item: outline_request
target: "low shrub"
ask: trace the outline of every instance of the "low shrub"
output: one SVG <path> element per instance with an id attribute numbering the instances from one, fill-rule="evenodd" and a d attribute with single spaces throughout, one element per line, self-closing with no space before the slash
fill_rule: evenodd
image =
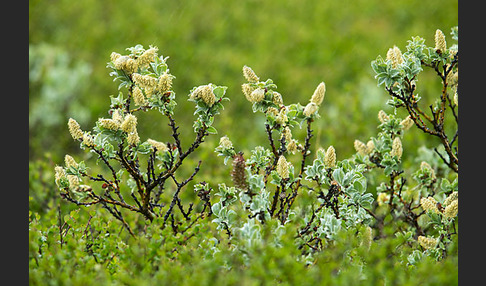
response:
<path id="1" fill-rule="evenodd" d="M 306 104 L 284 104 L 284 97 L 272 79 L 263 80 L 248 66 L 243 67 L 245 82 L 241 88 L 254 113 L 261 117 L 261 131 L 266 133 L 268 145 L 256 147 L 246 153 L 235 148 L 230 138 L 223 135 L 214 151 L 221 159 L 221 172 L 230 171 L 232 185 L 222 182 L 197 179 L 204 160 L 188 161 L 208 136 L 218 134 L 213 122 L 224 108 L 227 87 L 211 83 L 195 87 L 189 92 L 187 100 L 194 102 L 193 141 L 187 144 L 179 136 L 179 126 L 174 118 L 178 98 L 172 89 L 173 79 L 165 57 L 159 56 L 157 47 L 143 48 L 140 44 L 127 49 L 128 54 L 113 53 L 107 66 L 119 87 L 118 96 L 112 96 L 106 119 L 100 117 L 91 131 L 85 131 L 73 118 L 69 119 L 68 126 L 71 136 L 97 159 L 93 168 L 67 154 L 63 166 L 55 166 L 55 182 L 64 201 L 80 206 L 63 216 L 60 209 L 41 214 L 31 211 L 29 221 L 31 282 L 86 284 L 102 281 L 118 284 L 150 285 L 154 280 L 172 284 L 316 284 L 347 285 L 351 283 L 378 284 L 457 283 L 458 143 L 457 121 L 458 45 L 447 46 L 443 32 L 437 29 L 434 47 L 428 47 L 420 36 L 411 39 L 404 54 L 395 46 L 371 63 L 378 82 L 390 96 L 389 104 L 394 108 L 393 113 L 378 112 L 378 133 L 365 141 L 354 140 L 355 154 L 348 158 L 341 158 L 333 146 L 312 151 L 313 124 L 320 119 L 319 108 L 326 100 L 326 83 L 320 82 Z M 402 139 L 414 126 L 440 141 L 439 147 L 433 149 L 421 148 L 422 157 L 404 162 L 408 148 L 421 146 L 403 146 Z M 417 92 L 418 75 L 425 69 L 432 69 L 443 85 L 437 99 L 426 111 Z M 137 129 L 144 112 L 159 112 L 170 128 L 170 134 L 138 134 Z M 452 38 L 457 41 L 457 28 L 452 28 Z M 405 110 L 409 116 L 400 117 L 399 110 Z M 42 220 L 50 220 L 51 226 L 43 225 Z"/>

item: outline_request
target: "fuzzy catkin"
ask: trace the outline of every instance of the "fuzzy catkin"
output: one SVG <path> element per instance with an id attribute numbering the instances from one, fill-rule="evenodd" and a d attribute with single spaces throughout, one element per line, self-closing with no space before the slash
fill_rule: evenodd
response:
<path id="1" fill-rule="evenodd" d="M 387 59 L 391 60 L 393 69 L 394 68 L 397 68 L 399 64 L 403 63 L 403 58 L 402 54 L 400 50 L 397 46 L 393 46 L 395 47 L 389 49 L 387 53 Z"/>
<path id="2" fill-rule="evenodd" d="M 453 201 L 458 200 L 458 193 L 459 192 L 455 191 L 453 192 L 445 199 L 443 204 L 445 205 L 443 206 L 447 206 L 450 205 Z"/>
<path id="3" fill-rule="evenodd" d="M 225 150 L 233 148 L 233 144 L 232 143 L 227 136 L 224 136 L 220 138 L 220 140 L 219 145 L 223 147 L 224 150 L 225 148 Z"/>
<path id="4" fill-rule="evenodd" d="M 168 151 L 168 148 L 166 144 L 162 142 L 157 141 L 149 138 L 148 140 L 147 138 L 147 143 L 148 143 L 160 153 Z"/>
<path id="5" fill-rule="evenodd" d="M 403 151 L 402 145 L 401 141 L 399 137 L 396 137 L 393 141 L 392 145 L 392 149 L 390 153 L 391 156 L 395 156 L 399 159 L 401 159 Z"/>
<path id="6" fill-rule="evenodd" d="M 127 139 L 128 144 L 134 146 L 138 145 L 140 142 L 140 138 L 136 129 L 134 130 L 128 134 Z"/>
<path id="7" fill-rule="evenodd" d="M 336 167 L 336 157 L 335 148 L 332 146 L 330 146 L 327 150 L 325 154 L 324 162 L 326 166 L 326 167 L 331 168 Z"/>
<path id="8" fill-rule="evenodd" d="M 437 201 L 432 197 L 428 197 L 426 198 L 422 198 L 420 201 L 421 207 L 427 212 L 438 213 L 436 214 L 440 213 L 440 212 L 437 207 Z"/>
<path id="9" fill-rule="evenodd" d="M 71 135 L 74 140 L 81 139 L 83 138 L 83 132 L 81 129 L 79 124 L 74 119 L 70 118 L 68 121 L 68 128 Z"/>
<path id="10" fill-rule="evenodd" d="M 60 187 L 61 181 L 61 180 L 66 178 L 66 173 L 63 167 L 59 166 L 55 166 L 55 182 L 58 187 Z"/>
<path id="11" fill-rule="evenodd" d="M 444 216 L 448 218 L 455 218 L 458 213 L 458 199 L 454 200 L 450 203 L 447 206 L 444 210 Z"/>
<path id="12" fill-rule="evenodd" d="M 357 152 L 361 155 L 364 156 L 368 154 L 368 149 L 366 145 L 362 142 L 359 140 L 355 140 L 354 143 L 354 147 Z"/>
<path id="13" fill-rule="evenodd" d="M 363 232 L 362 240 L 361 241 L 361 245 L 362 245 L 368 250 L 370 249 L 372 241 L 373 241 L 373 232 L 371 227 L 367 226 Z"/>
<path id="14" fill-rule="evenodd" d="M 92 135 L 88 133 L 84 133 L 86 134 L 83 134 L 83 144 L 87 146 L 88 147 L 93 147 L 94 145 L 94 141 Z"/>
<path id="15" fill-rule="evenodd" d="M 322 102 L 325 96 L 326 88 L 325 83 L 323 82 L 321 82 L 317 87 L 312 96 L 310 100 L 310 102 L 314 103 L 319 106 Z"/>
<path id="16" fill-rule="evenodd" d="M 159 78 L 157 88 L 161 93 L 169 91 L 172 87 L 172 77 L 171 75 L 167 73 L 163 73 Z"/>
<path id="17" fill-rule="evenodd" d="M 289 153 L 294 154 L 296 153 L 294 152 L 296 152 L 298 148 L 297 144 L 295 140 L 291 139 L 289 144 L 287 145 L 287 149 Z"/>
<path id="18" fill-rule="evenodd" d="M 232 180 L 235 187 L 244 190 L 246 190 L 248 187 L 246 176 L 245 164 L 245 160 L 242 153 L 238 152 L 234 157 L 232 165 L 233 167 L 231 174 Z"/>
<path id="19" fill-rule="evenodd" d="M 136 86 L 133 91 L 133 96 L 134 102 L 136 106 L 143 106 L 147 104 L 147 102 L 143 94 L 141 89 L 137 86 Z"/>
<path id="20" fill-rule="evenodd" d="M 402 125 L 402 130 L 406 131 L 411 128 L 414 124 L 414 122 L 411 117 L 410 115 L 408 116 L 400 122 L 400 125 Z"/>
<path id="21" fill-rule="evenodd" d="M 112 130 L 115 131 L 119 129 L 120 128 L 120 124 L 114 120 L 113 119 L 99 118 L 98 121 L 100 126 L 106 129 Z"/>
<path id="22" fill-rule="evenodd" d="M 434 248 L 437 244 L 438 243 L 437 239 L 425 237 L 426 236 L 419 236 L 418 239 L 418 243 L 425 249 L 429 249 Z"/>
<path id="23" fill-rule="evenodd" d="M 442 52 L 446 51 L 446 41 L 444 33 L 439 29 L 436 30 L 434 41 L 435 39 L 435 49 L 438 51 Z"/>
<path id="24" fill-rule="evenodd" d="M 207 106 L 211 107 L 214 103 L 216 99 L 211 86 L 209 85 L 203 85 L 198 87 L 194 90 L 190 96 L 191 100 L 201 99 Z"/>
<path id="25" fill-rule="evenodd" d="M 308 103 L 304 109 L 303 114 L 307 117 L 309 117 L 316 112 L 319 108 L 317 104 L 313 102 Z"/>
<path id="26" fill-rule="evenodd" d="M 381 123 L 384 123 L 389 120 L 389 116 L 382 110 L 380 110 L 378 114 L 378 118 Z"/>
<path id="27" fill-rule="evenodd" d="M 144 51 L 142 55 L 141 56 L 137 58 L 137 62 L 138 66 L 142 67 L 147 67 L 154 59 L 157 55 L 158 48 L 156 47 L 150 46 L 148 50 Z"/>
<path id="28" fill-rule="evenodd" d="M 73 157 L 67 154 L 65 156 L 65 164 L 67 168 L 72 167 L 77 168 L 78 166 L 78 164 Z"/>
<path id="29" fill-rule="evenodd" d="M 288 179 L 289 177 L 289 168 L 288 163 L 285 157 L 284 156 L 280 156 L 277 163 L 276 170 L 279 176 L 284 179 Z"/>
<path id="30" fill-rule="evenodd" d="M 251 83 L 255 83 L 259 81 L 260 80 L 259 78 L 251 68 L 245 65 L 243 68 L 243 75 L 247 81 Z"/>
<path id="31" fill-rule="evenodd" d="M 265 97 L 265 93 L 264 89 L 258 88 L 251 92 L 251 93 L 249 97 L 250 98 L 250 102 L 255 103 L 261 102 L 264 98 Z"/>
<path id="32" fill-rule="evenodd" d="M 137 123 L 137 118 L 132 114 L 127 114 L 124 120 L 120 126 L 120 127 L 124 132 L 129 133 L 136 129 Z"/>

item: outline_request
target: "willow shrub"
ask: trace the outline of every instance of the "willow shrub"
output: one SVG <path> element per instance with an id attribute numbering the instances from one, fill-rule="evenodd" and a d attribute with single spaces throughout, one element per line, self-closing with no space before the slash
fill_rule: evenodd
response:
<path id="1" fill-rule="evenodd" d="M 172 89 L 173 76 L 164 57 L 159 55 L 156 46 L 146 49 L 139 45 L 127 49 L 128 55 L 112 53 L 108 67 L 119 86 L 119 96 L 112 96 L 108 116 L 99 119 L 90 131 L 85 131 L 72 117 L 68 123 L 69 131 L 80 147 L 94 154 L 99 166 L 94 169 L 66 154 L 64 166 L 55 167 L 55 181 L 63 199 L 88 210 L 87 215 L 81 217 L 78 209 L 63 217 L 59 212 L 57 222 L 47 229 L 41 227 L 39 214 L 30 213 L 30 263 L 33 280 L 59 275 L 56 263 L 72 272 L 85 272 L 94 267 L 99 278 L 122 283 L 142 283 L 150 278 L 187 284 L 219 282 L 225 284 L 276 282 L 287 284 L 318 282 L 348 284 L 355 281 L 372 284 L 393 282 L 406 283 L 457 281 L 457 238 L 458 182 L 457 131 L 450 136 L 449 130 L 457 130 L 457 87 L 458 45 L 447 47 L 444 34 L 438 29 L 434 47 L 427 47 L 423 39 L 414 36 L 403 53 L 396 47 L 390 48 L 385 59 L 380 56 L 371 63 L 379 84 L 392 96 L 388 103 L 395 108 L 393 113 L 378 112 L 378 133 L 367 140 L 354 140 L 356 153 L 348 158 L 340 158 L 333 146 L 311 152 L 313 124 L 320 119 L 319 108 L 325 102 L 326 84 L 320 81 L 307 103 L 286 104 L 272 79 L 261 79 L 250 67 L 244 66 L 242 91 L 253 111 L 263 117 L 261 128 L 267 135 L 269 145 L 256 147 L 247 154 L 235 149 L 229 137 L 222 136 L 214 152 L 221 157 L 221 171 L 231 168 L 232 185 L 198 179 L 198 171 L 205 166 L 202 160 L 190 167 L 185 159 L 204 143 L 205 137 L 219 133 L 212 125 L 228 100 L 225 87 L 209 83 L 192 89 L 186 98 L 195 104 L 193 130 L 195 135 L 188 148 L 183 148 L 174 116 L 178 99 Z M 415 127 L 441 140 L 441 147 L 425 151 L 433 159 L 405 165 L 402 160 L 410 146 L 402 146 L 402 138 Z M 417 92 L 418 78 L 425 67 L 434 70 L 443 85 L 428 113 L 420 106 Z M 170 128 L 170 134 L 153 133 L 148 137 L 138 135 L 139 113 L 160 112 Z M 295 138 L 296 129 L 305 129 L 304 138 Z M 399 118 L 397 109 L 407 110 L 408 117 Z M 457 27 L 451 33 L 457 41 Z M 62 266 L 63 261 L 69 258 L 71 262 Z M 54 260 L 46 260 L 46 256 L 55 256 Z M 62 254 L 53 255 L 54 248 Z"/>

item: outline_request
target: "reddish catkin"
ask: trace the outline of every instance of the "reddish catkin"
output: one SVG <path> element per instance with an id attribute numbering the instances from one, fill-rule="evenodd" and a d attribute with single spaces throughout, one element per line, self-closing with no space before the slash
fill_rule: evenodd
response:
<path id="1" fill-rule="evenodd" d="M 236 188 L 238 188 L 244 190 L 248 188 L 246 177 L 245 164 L 245 159 L 243 158 L 243 154 L 244 153 L 240 152 L 234 156 L 232 167 L 233 165 L 233 168 L 231 174 L 233 182 Z"/>

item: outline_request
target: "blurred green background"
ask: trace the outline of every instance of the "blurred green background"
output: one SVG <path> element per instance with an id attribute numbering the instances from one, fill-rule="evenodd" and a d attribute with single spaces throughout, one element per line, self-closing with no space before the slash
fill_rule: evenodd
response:
<path id="1" fill-rule="evenodd" d="M 205 0 L 173 1 L 80 0 L 76 1 L 58 0 L 45 1 L 31 0 L 29 6 L 29 156 L 30 162 L 43 161 L 52 167 L 62 163 L 64 154 L 69 153 L 79 159 L 86 159 L 90 155 L 81 151 L 69 135 L 67 121 L 69 117 L 75 118 L 85 130 L 90 130 L 98 117 L 106 117 L 110 102 L 109 95 L 116 95 L 118 84 L 113 82 L 106 67 L 111 52 L 126 53 L 125 49 L 137 44 L 158 46 L 160 55 L 169 56 L 168 63 L 172 74 L 176 76 L 174 84 L 178 104 L 175 117 L 180 126 L 184 146 L 190 144 L 194 136 L 192 128 L 194 105 L 186 100 L 191 87 L 211 82 L 228 87 L 227 95 L 231 100 L 214 122 L 219 134 L 208 138 L 198 154 L 211 166 L 218 165 L 222 162 L 213 151 L 222 135 L 228 135 L 237 149 L 248 151 L 259 145 L 267 146 L 262 114 L 252 114 L 250 103 L 246 101 L 241 91 L 243 65 L 249 65 L 263 79 L 272 78 L 283 96 L 285 104 L 299 102 L 305 106 L 319 82 L 324 81 L 327 88 L 326 97 L 320 111 L 321 119 L 314 124 L 316 148 L 334 145 L 339 160 L 349 157 L 353 152 L 353 139 L 367 140 L 376 133 L 377 114 L 380 109 L 390 112 L 391 108 L 386 105 L 387 93 L 377 86 L 369 63 L 379 54 L 386 55 L 387 49 L 395 45 L 404 50 L 411 36 L 420 36 L 426 39 L 426 44 L 433 45 L 435 29 L 441 29 L 451 43 L 450 28 L 458 24 L 458 2 L 454 0 L 340 1 L 295 0 L 289 1 L 213 1 Z M 143 141 L 150 137 L 170 141 L 167 123 L 158 112 L 149 112 L 140 119 L 139 132 Z M 425 145 L 433 147 L 439 143 L 425 136 L 418 130 L 414 130 L 404 137 L 404 148 Z M 424 100 L 435 95 L 439 84 L 432 73 L 428 82 L 426 73 L 420 83 Z M 304 135 L 295 131 L 294 138 Z"/>

